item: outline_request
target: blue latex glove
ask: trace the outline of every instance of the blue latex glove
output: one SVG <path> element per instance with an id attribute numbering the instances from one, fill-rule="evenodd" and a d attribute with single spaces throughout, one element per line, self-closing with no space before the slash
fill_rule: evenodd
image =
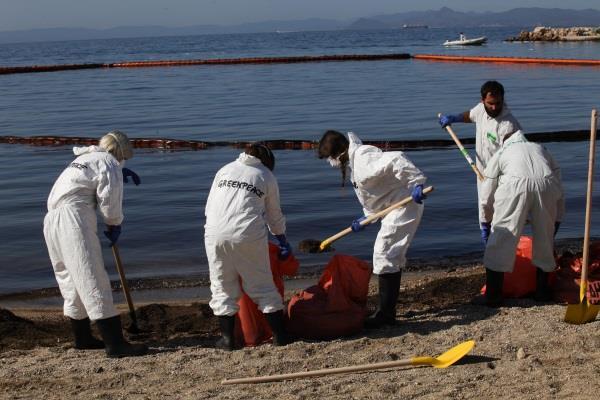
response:
<path id="1" fill-rule="evenodd" d="M 275 235 L 275 236 L 279 243 L 279 250 L 278 257 L 281 261 L 285 260 L 289 257 L 292 252 L 292 248 L 284 234 L 280 234 L 282 235 Z"/>
<path id="2" fill-rule="evenodd" d="M 367 225 L 361 225 L 360 223 L 366 219 L 367 217 L 365 216 L 363 216 L 359 218 L 354 220 L 351 225 L 351 228 L 353 232 L 359 232 L 365 229 Z"/>
<path id="3" fill-rule="evenodd" d="M 453 123 L 460 122 L 464 122 L 464 118 L 463 114 L 458 114 L 456 115 L 441 115 L 439 119 L 439 122 L 443 129 L 444 128 Z"/>
<path id="4" fill-rule="evenodd" d="M 556 221 L 554 227 L 555 228 L 554 231 L 554 235 L 555 237 L 557 233 L 561 224 L 561 222 L 560 221 Z"/>
<path id="5" fill-rule="evenodd" d="M 118 240 L 119 236 L 121 232 L 121 225 L 107 225 L 107 229 L 108 230 L 104 231 L 105 236 L 110 240 L 111 246 L 115 245 Z"/>
<path id="6" fill-rule="evenodd" d="M 136 186 L 140 184 L 141 183 L 141 179 L 140 178 L 135 172 L 128 168 L 122 168 L 123 180 L 124 183 L 128 183 L 128 177 L 132 177 L 133 182 Z"/>
<path id="7" fill-rule="evenodd" d="M 425 194 L 423 194 L 423 186 L 424 185 L 420 184 L 414 187 L 411 194 L 412 198 L 415 203 L 422 204 L 422 201 L 427 198 Z"/>
<path id="8" fill-rule="evenodd" d="M 485 222 L 481 222 L 480 224 L 481 234 L 482 242 L 483 240 L 484 245 L 486 245 L 491 232 L 491 223 Z"/>

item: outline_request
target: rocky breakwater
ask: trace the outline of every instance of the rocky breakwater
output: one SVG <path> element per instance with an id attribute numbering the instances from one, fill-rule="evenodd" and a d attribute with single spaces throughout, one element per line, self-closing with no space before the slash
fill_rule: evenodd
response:
<path id="1" fill-rule="evenodd" d="M 518 36 L 505 39 L 510 42 L 517 41 L 525 42 L 528 41 L 545 41 L 549 42 L 564 41 L 600 41 L 600 27 L 579 27 L 561 28 L 543 27 L 541 26 L 536 28 L 532 31 L 522 31 Z"/>

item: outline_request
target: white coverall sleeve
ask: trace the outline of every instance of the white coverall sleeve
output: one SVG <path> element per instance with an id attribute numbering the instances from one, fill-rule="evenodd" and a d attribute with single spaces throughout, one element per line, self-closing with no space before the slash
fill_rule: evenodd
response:
<path id="1" fill-rule="evenodd" d="M 105 224 L 110 225 L 120 225 L 123 220 L 122 206 L 123 192 L 123 181 L 121 167 L 114 165 L 102 163 L 99 166 L 98 184 L 96 190 L 96 196 L 99 210 Z"/>
<path id="2" fill-rule="evenodd" d="M 409 160 L 403 156 L 401 156 L 393 163 L 393 170 L 394 174 L 399 181 L 406 183 L 407 186 L 411 191 L 414 186 L 426 183 L 426 178 L 424 174 Z"/>
<path id="3" fill-rule="evenodd" d="M 485 179 L 481 184 L 481 192 L 480 199 L 484 217 L 484 221 L 479 222 L 486 222 L 490 223 L 492 221 L 494 210 L 493 206 L 494 202 L 494 195 L 498 185 L 498 178 L 501 174 L 499 161 L 500 157 L 500 152 L 497 152 L 489 161 L 484 172 Z"/>
<path id="4" fill-rule="evenodd" d="M 550 164 L 551 169 L 553 174 L 557 179 L 560 186 L 560 191 L 561 195 L 559 199 L 558 198 L 556 222 L 561 222 L 564 216 L 565 211 L 565 207 L 564 190 L 562 184 L 562 180 L 561 171 L 560 167 L 552 155 L 544 148 L 546 154 Z"/>
<path id="5" fill-rule="evenodd" d="M 268 185 L 268 191 L 265 198 L 265 218 L 270 231 L 274 235 L 285 234 L 286 229 L 285 222 L 285 218 L 282 213 L 280 205 L 280 200 L 278 184 L 275 178 L 273 176 Z"/>

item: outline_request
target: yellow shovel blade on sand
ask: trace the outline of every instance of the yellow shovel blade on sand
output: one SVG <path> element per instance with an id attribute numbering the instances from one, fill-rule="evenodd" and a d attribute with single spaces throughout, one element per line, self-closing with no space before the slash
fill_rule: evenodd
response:
<path id="1" fill-rule="evenodd" d="M 564 320 L 568 323 L 575 324 L 581 324 L 593 321 L 595 320 L 600 309 L 599 305 L 590 304 L 586 296 L 587 281 L 582 280 L 580 288 L 580 303 L 576 304 L 568 305 Z"/>
<path id="2" fill-rule="evenodd" d="M 301 378 L 305 378 L 343 373 L 367 371 L 379 369 L 386 369 L 404 366 L 432 366 L 436 368 L 444 368 L 448 367 L 462 358 L 471 351 L 475 344 L 474 340 L 469 340 L 458 345 L 450 349 L 436 358 L 427 356 L 421 356 L 408 359 L 370 364 L 364 364 L 347 367 L 324 369 L 302 372 L 248 378 L 226 379 L 220 382 L 225 385 L 230 384 L 261 383 Z"/>

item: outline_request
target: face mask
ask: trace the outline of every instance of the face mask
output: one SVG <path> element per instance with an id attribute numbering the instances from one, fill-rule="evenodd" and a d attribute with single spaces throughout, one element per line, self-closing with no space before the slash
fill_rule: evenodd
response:
<path id="1" fill-rule="evenodd" d="M 328 161 L 331 166 L 331 167 L 335 168 L 339 168 L 341 164 L 339 157 L 334 159 L 335 158 L 329 157 L 328 157 L 327 161 Z"/>
<path id="2" fill-rule="evenodd" d="M 347 152 L 345 150 L 344 152 L 339 155 L 339 156 L 335 158 L 331 157 L 328 157 L 328 161 L 333 168 L 339 168 L 341 165 L 342 164 L 340 160 L 342 156 Z"/>

